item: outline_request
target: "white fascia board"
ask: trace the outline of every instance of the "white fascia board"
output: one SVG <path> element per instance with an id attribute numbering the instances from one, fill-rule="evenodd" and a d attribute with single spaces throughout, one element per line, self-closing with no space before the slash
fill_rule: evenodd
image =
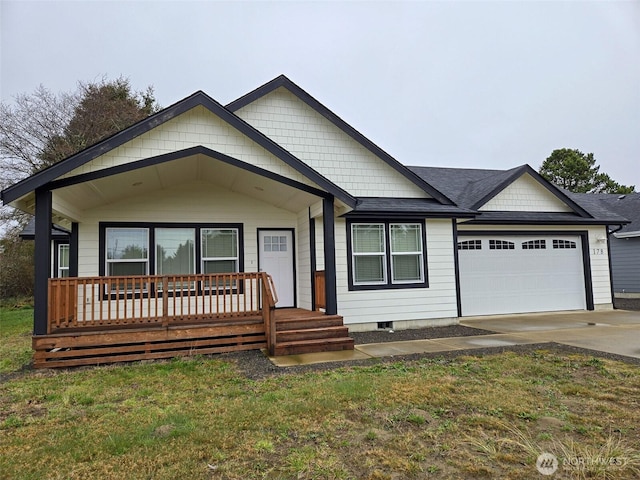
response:
<path id="1" fill-rule="evenodd" d="M 639 231 L 635 231 L 619 233 L 615 233 L 613 234 L 615 238 L 621 238 L 619 239 L 627 238 L 640 237 L 640 229 Z"/>

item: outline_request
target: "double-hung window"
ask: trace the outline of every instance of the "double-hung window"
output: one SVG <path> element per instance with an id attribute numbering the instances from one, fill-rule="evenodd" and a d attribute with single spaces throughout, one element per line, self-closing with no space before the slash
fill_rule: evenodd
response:
<path id="1" fill-rule="evenodd" d="M 225 229 L 203 228 L 201 231 L 201 269 L 202 273 L 209 274 L 236 272 L 238 271 L 239 258 L 238 253 L 238 229 Z"/>
<path id="2" fill-rule="evenodd" d="M 427 286 L 424 247 L 425 241 L 423 223 L 387 222 L 350 222 L 349 226 L 350 254 L 350 289 L 400 288 L 414 286 Z"/>
<path id="3" fill-rule="evenodd" d="M 384 224 L 352 224 L 352 266 L 353 270 L 354 284 L 361 285 L 378 285 L 387 283 L 386 256 L 386 248 Z"/>
<path id="4" fill-rule="evenodd" d="M 69 256 L 70 248 L 69 244 L 57 244 L 57 278 L 69 277 Z"/>
<path id="5" fill-rule="evenodd" d="M 109 276 L 118 276 L 145 275 L 149 274 L 149 228 L 106 228 L 106 274 Z"/>

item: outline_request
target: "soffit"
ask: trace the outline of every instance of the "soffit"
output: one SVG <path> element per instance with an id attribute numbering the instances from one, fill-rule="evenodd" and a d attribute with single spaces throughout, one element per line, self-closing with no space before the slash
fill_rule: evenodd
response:
<path id="1" fill-rule="evenodd" d="M 195 155 L 109 176 L 61 188 L 54 190 L 54 212 L 59 205 L 71 205 L 78 210 L 83 211 L 124 200 L 128 198 L 143 196 L 148 193 L 171 188 L 180 185 L 197 182 L 210 184 L 212 188 L 218 188 L 238 193 L 275 206 L 295 212 L 307 207 L 318 200 L 317 196 L 252 172 L 234 166 L 203 155 Z"/>

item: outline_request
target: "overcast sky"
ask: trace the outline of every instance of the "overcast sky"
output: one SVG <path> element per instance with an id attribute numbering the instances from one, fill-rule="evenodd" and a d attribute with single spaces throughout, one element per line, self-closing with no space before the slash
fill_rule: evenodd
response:
<path id="1" fill-rule="evenodd" d="M 504 169 L 527 163 L 536 169 L 554 149 L 566 147 L 594 153 L 601 169 L 620 183 L 640 185 L 640 1 L 577 2 L 282 2 L 54 1 L 38 2 L 1 0 L 1 98 L 5 102 L 42 84 L 55 92 L 74 90 L 77 82 L 127 76 L 137 90 L 152 84 L 160 104 L 165 107 L 201 89 L 224 105 L 283 73 L 405 165 L 421 165 Z"/>

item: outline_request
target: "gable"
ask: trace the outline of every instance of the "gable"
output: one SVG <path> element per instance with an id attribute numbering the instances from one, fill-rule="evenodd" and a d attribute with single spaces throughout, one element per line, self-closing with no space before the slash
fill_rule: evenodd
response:
<path id="1" fill-rule="evenodd" d="M 307 185 L 316 187 L 312 181 L 220 118 L 202 106 L 198 106 L 173 118 L 158 126 L 73 170 L 60 178 L 66 178 L 117 166 L 197 146 L 202 146 Z"/>
<path id="2" fill-rule="evenodd" d="M 516 211 L 539 212 L 573 212 L 574 210 L 552 193 L 538 181 L 529 174 L 525 173 L 517 178 L 484 204 L 477 209 L 481 211 Z"/>
<path id="3" fill-rule="evenodd" d="M 104 175 L 110 175 L 110 171 L 127 169 L 129 164 L 152 161 L 164 161 L 165 157 L 188 151 L 194 148 L 204 148 L 214 156 L 223 156 L 234 161 L 239 160 L 240 168 L 257 168 L 268 175 L 276 175 L 285 180 L 311 186 L 317 185 L 319 189 L 330 194 L 351 208 L 357 203 L 355 198 L 323 176 L 202 92 L 198 92 L 84 150 L 7 188 L 0 193 L 1 202 L 29 211 L 36 190 L 58 182 L 72 182 L 87 175 L 100 175 L 100 171 L 105 171 Z"/>
<path id="4" fill-rule="evenodd" d="M 355 196 L 429 198 L 428 194 L 409 179 L 351 137 L 347 133 L 284 87 L 280 87 L 240 108 L 234 113 L 273 140 L 331 181 Z"/>

